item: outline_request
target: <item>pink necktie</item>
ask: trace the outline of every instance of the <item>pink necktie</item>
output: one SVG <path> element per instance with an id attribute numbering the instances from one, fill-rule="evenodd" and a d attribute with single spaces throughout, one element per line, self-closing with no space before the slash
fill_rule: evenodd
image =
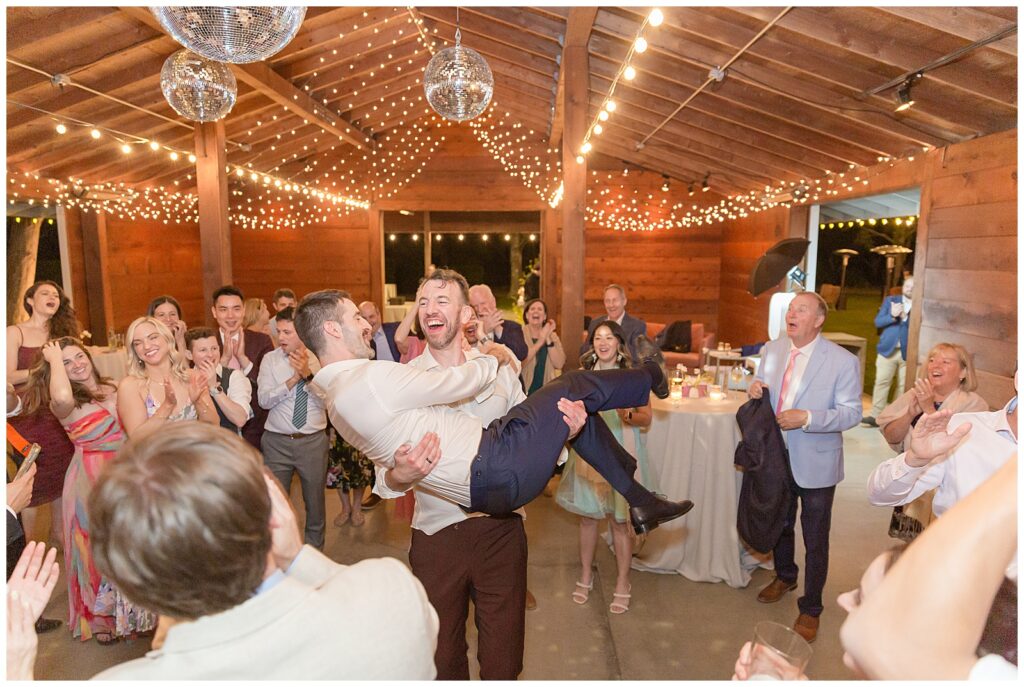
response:
<path id="1" fill-rule="evenodd" d="M 800 354 L 800 350 L 794 347 L 791 351 L 788 364 L 783 377 L 779 394 L 777 408 L 777 414 L 782 412 L 783 401 L 790 381 L 792 376 L 796 357 Z"/>

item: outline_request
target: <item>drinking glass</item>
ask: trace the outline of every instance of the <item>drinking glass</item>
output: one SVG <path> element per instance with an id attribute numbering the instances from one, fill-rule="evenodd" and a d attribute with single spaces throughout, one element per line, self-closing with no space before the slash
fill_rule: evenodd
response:
<path id="1" fill-rule="evenodd" d="M 802 675 L 813 653 L 809 644 L 791 628 L 781 624 L 769 621 L 763 621 L 756 624 L 750 658 L 749 680 L 796 680 Z"/>

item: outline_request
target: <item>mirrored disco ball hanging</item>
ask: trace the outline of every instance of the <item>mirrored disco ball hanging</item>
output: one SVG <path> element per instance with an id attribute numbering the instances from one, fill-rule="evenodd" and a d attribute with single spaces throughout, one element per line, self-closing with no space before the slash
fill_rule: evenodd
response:
<path id="1" fill-rule="evenodd" d="M 173 53 L 166 61 L 161 71 L 161 89 L 167 101 L 178 114 L 192 121 L 207 122 L 219 120 L 228 114 L 236 102 L 237 88 L 236 80 L 228 65 L 199 56 L 186 49 Z"/>
<path id="2" fill-rule="evenodd" d="M 265 60 L 282 50 L 295 36 L 305 16 L 306 7 L 150 7 L 151 11 L 168 34 L 188 49 L 211 60 L 240 64 Z"/>
<path id="3" fill-rule="evenodd" d="M 485 59 L 475 50 L 461 46 L 461 36 L 457 29 L 455 46 L 443 49 L 434 55 L 427 66 L 424 78 L 424 89 L 428 103 L 438 114 L 447 119 L 461 122 L 475 118 L 488 106 L 493 94 L 493 75 Z"/>

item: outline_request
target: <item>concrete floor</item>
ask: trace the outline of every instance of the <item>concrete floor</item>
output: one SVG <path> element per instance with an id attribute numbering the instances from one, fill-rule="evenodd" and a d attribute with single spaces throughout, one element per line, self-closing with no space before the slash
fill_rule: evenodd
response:
<path id="1" fill-rule="evenodd" d="M 736 590 L 724 584 L 694 583 L 680 576 L 632 572 L 633 597 L 630 612 L 613 616 L 607 611 L 616 578 L 611 550 L 599 546 L 595 587 L 586 606 L 575 605 L 569 596 L 579 573 L 576 520 L 543 495 L 528 506 L 527 530 L 530 547 L 529 587 L 538 600 L 538 609 L 527 613 L 525 667 L 520 679 L 543 680 L 714 680 L 729 679 L 739 647 L 752 636 L 754 624 L 764 619 L 790 624 L 797 617 L 796 592 L 771 606 L 756 602 L 757 592 L 773 578 L 771 570 L 757 570 L 748 588 Z M 842 663 L 838 632 L 846 614 L 834 603 L 838 593 L 856 587 L 864 570 L 874 556 L 893 542 L 886 535 L 891 510 L 871 506 L 865 499 L 865 480 L 876 463 L 893 455 L 876 429 L 858 427 L 846 433 L 846 479 L 837 489 L 832 526 L 830 572 L 825 591 L 825 610 L 808 672 L 813 679 L 851 679 Z M 145 654 L 149 640 L 104 647 L 93 642 L 79 643 L 64 628 L 41 636 L 36 679 L 87 679 L 108 666 Z M 325 550 L 334 559 L 348 564 L 369 557 L 391 556 L 406 562 L 411 530 L 393 516 L 393 504 L 383 504 L 368 514 L 366 526 L 336 528 L 329 524 Z M 62 580 L 45 614 L 66 619 L 67 592 Z M 328 494 L 328 524 L 339 510 L 338 499 Z M 475 654 L 475 629 L 469 627 L 470 653 Z M 298 484 L 291 492 L 301 514 Z M 802 568 L 802 545 L 797 556 Z"/>

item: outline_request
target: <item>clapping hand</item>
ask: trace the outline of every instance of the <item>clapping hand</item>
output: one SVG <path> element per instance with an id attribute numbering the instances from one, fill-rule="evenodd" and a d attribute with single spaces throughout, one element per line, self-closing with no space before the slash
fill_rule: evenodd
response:
<path id="1" fill-rule="evenodd" d="M 196 366 L 196 369 L 200 371 L 206 378 L 207 387 L 211 390 L 216 389 L 218 382 L 218 377 L 216 371 L 216 365 L 213 361 L 207 360 Z"/>
<path id="2" fill-rule="evenodd" d="M 556 324 L 554 320 L 548 319 L 542 327 L 541 331 L 542 337 L 546 343 L 553 343 L 551 338 L 556 329 Z"/>
<path id="3" fill-rule="evenodd" d="M 197 368 L 193 368 L 189 373 L 189 381 L 188 392 L 191 403 L 195 403 L 208 387 L 209 381 L 208 375 L 201 369 Z"/>
<path id="4" fill-rule="evenodd" d="M 304 349 L 300 351 L 293 351 L 288 354 L 289 363 L 300 378 L 306 378 L 312 373 L 309 365 L 308 350 Z"/>
<path id="5" fill-rule="evenodd" d="M 495 310 L 480 316 L 484 331 L 488 334 L 503 326 L 504 321 L 502 314 L 500 310 Z"/>
<path id="6" fill-rule="evenodd" d="M 952 412 L 949 408 L 930 414 L 926 413 L 918 421 L 911 433 L 911 445 L 905 456 L 905 463 L 911 467 L 923 467 L 942 457 L 955 448 L 970 431 L 972 426 L 970 422 L 964 422 L 951 433 L 946 433 Z"/>
<path id="7" fill-rule="evenodd" d="M 172 415 L 177 405 L 177 400 L 175 391 L 172 383 L 170 379 L 168 379 L 163 382 L 164 390 L 164 400 L 163 404 L 171 408 Z"/>
<path id="8" fill-rule="evenodd" d="M 921 413 L 929 413 L 933 412 L 935 400 L 933 387 L 928 379 L 916 379 L 913 390 L 913 404 L 916 406 L 914 414 L 915 416 Z"/>

